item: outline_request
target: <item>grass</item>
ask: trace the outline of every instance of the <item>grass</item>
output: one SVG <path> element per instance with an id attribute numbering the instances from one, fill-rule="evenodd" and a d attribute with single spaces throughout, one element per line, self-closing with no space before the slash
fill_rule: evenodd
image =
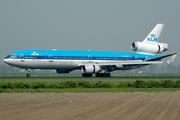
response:
<path id="1" fill-rule="evenodd" d="M 0 93 L 97 93 L 108 92 L 112 93 L 119 92 L 173 92 L 180 91 L 180 88 L 70 88 L 66 89 L 0 89 Z"/>
<path id="2" fill-rule="evenodd" d="M 160 78 L 152 78 L 154 79 L 148 78 L 0 78 L 0 82 L 10 82 L 14 83 L 15 82 L 23 82 L 28 83 L 39 82 L 54 83 L 58 82 L 71 81 L 87 81 L 93 83 L 100 81 L 104 82 L 113 83 L 115 84 L 121 82 L 133 82 L 137 80 L 141 80 L 145 81 L 152 80 L 156 81 L 167 80 L 171 80 L 175 81 L 180 79 L 178 78 L 169 78 L 171 79 L 164 78 L 166 79 Z"/>
<path id="3" fill-rule="evenodd" d="M 63 89 L 0 89 L 0 93 L 38 93 L 63 93 L 67 92 L 76 93 L 89 93 L 106 92 L 144 92 L 159 92 L 168 91 L 172 92 L 176 91 L 180 91 L 180 88 L 67 88 Z M 111 83 L 115 84 L 121 82 L 132 82 L 136 81 L 137 79 L 138 78 L 0 78 L 0 82 L 12 82 L 10 83 L 18 82 L 31 83 L 36 82 L 40 82 L 53 83 L 67 81 L 85 81 L 93 83 L 100 81 L 105 82 Z M 140 78 L 142 79 L 138 79 L 138 80 L 142 80 L 146 81 L 151 80 L 157 81 L 166 80 L 168 79 L 158 78 L 152 78 L 154 79 L 146 78 Z M 171 78 L 167 80 L 173 80 L 174 81 L 179 80 L 179 78 Z"/>

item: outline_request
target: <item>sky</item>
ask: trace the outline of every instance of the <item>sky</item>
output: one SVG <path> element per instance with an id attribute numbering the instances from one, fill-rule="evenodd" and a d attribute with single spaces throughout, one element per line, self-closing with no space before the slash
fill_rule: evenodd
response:
<path id="1" fill-rule="evenodd" d="M 50 49 L 67 50 L 89 50 L 112 51 L 133 52 L 130 47 L 132 42 L 143 41 L 152 29 L 159 23 L 163 23 L 165 25 L 158 42 L 168 43 L 169 47 L 169 50 L 161 55 L 180 51 L 179 43 L 180 27 L 180 0 L 170 0 L 172 1 L 164 0 L 116 0 L 0 0 L 0 63 L 3 63 L 3 58 L 13 51 L 28 49 L 45 49 L 52 50 Z M 180 55 L 174 60 L 174 64 L 180 64 Z"/>

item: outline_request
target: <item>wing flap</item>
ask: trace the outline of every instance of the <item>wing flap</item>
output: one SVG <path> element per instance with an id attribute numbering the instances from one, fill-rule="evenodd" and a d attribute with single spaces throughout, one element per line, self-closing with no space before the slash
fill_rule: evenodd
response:
<path id="1" fill-rule="evenodd" d="M 153 62 L 143 61 L 141 62 L 131 62 L 117 63 L 110 63 L 112 64 L 105 63 L 99 64 L 100 67 L 109 66 L 116 66 L 117 67 L 127 65 L 135 66 L 140 65 L 145 65 L 156 64 L 160 64 L 164 62 L 162 61 L 155 61 Z"/>

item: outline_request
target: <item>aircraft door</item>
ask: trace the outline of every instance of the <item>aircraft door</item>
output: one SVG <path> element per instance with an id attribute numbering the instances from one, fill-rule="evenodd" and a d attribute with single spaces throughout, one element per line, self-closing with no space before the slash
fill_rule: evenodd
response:
<path id="1" fill-rule="evenodd" d="M 21 59 L 20 62 L 25 62 L 24 59 L 24 55 L 22 53 L 20 56 Z"/>
<path id="2" fill-rule="evenodd" d="M 20 57 L 20 63 L 21 67 L 28 67 L 25 65 L 27 65 L 24 59 L 24 54 L 21 54 Z"/>
<path id="3" fill-rule="evenodd" d="M 49 55 L 49 59 L 48 66 L 50 68 L 54 68 L 54 66 L 53 55 Z"/>
<path id="4" fill-rule="evenodd" d="M 89 62 L 92 62 L 92 55 L 88 55 L 88 58 Z"/>
<path id="5" fill-rule="evenodd" d="M 51 55 L 49 55 L 49 62 L 53 62 L 53 56 Z"/>

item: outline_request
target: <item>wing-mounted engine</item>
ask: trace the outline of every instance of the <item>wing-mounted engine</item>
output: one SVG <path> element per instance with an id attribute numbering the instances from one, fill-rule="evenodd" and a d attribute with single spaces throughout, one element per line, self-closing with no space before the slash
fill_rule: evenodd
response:
<path id="1" fill-rule="evenodd" d="M 81 67 L 82 74 L 83 73 L 88 73 L 86 74 L 93 73 L 97 73 L 102 70 L 101 69 L 98 65 L 94 65 L 90 64 L 89 65 L 85 65 Z"/>
<path id="2" fill-rule="evenodd" d="M 153 54 L 160 53 L 164 52 L 168 50 L 168 44 L 164 43 L 157 43 L 159 42 L 153 43 L 139 42 L 133 42 L 131 46 L 131 49 L 134 51 L 142 53 L 149 53 Z"/>
<path id="3" fill-rule="evenodd" d="M 157 24 L 154 28 L 143 41 L 144 42 L 133 42 L 131 46 L 131 49 L 134 51 L 141 53 L 148 53 L 153 54 L 160 53 L 164 52 L 168 50 L 168 44 L 164 43 L 161 43 L 157 42 L 159 39 L 161 33 L 164 26 L 164 24 Z"/>

